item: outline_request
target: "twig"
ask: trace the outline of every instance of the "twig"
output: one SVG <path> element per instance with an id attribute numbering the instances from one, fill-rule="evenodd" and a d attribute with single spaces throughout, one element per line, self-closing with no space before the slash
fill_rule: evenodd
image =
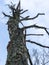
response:
<path id="1" fill-rule="evenodd" d="M 29 42 L 37 45 L 41 47 L 48 48 L 49 48 L 49 46 L 46 46 L 36 42 L 28 40 L 25 41 L 28 42 Z"/>
<path id="2" fill-rule="evenodd" d="M 21 22 L 20 22 L 22 25 L 24 27 L 23 23 Z"/>
<path id="3" fill-rule="evenodd" d="M 25 10 L 21 13 L 20 14 L 26 13 L 25 12 L 29 10 Z"/>
<path id="4" fill-rule="evenodd" d="M 14 18 L 12 16 L 8 15 L 3 12 L 2 12 L 4 16 Z"/>

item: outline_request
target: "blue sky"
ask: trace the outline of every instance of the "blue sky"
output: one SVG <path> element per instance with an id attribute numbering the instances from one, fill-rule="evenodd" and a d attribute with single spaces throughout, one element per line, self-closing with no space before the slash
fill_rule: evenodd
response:
<path id="1" fill-rule="evenodd" d="M 32 21 L 25 21 L 22 23 L 26 26 L 27 25 L 31 25 L 35 23 L 38 25 L 44 26 L 48 28 L 49 28 L 49 0 L 21 0 L 21 8 L 26 9 L 28 9 L 28 11 L 25 15 L 24 13 L 25 17 L 26 15 L 30 15 L 30 17 L 32 17 L 36 15 L 38 13 L 45 13 L 45 16 L 40 16 L 36 19 Z M 5 18 L 2 13 L 2 11 L 7 12 L 5 13 L 9 13 L 8 10 L 9 12 L 8 6 L 7 8 L 6 4 L 10 4 L 11 1 L 15 3 L 16 4 L 17 4 L 19 0 L 0 0 L 0 65 L 5 65 L 6 61 L 7 53 L 7 49 L 6 48 L 9 40 L 9 36 L 6 23 L 8 20 L 8 18 Z M 41 43 L 45 43 L 43 44 L 47 45 L 45 44 L 49 45 L 48 43 L 49 41 L 49 37 L 44 30 L 39 30 L 31 29 L 30 28 L 29 33 L 43 33 L 46 34 L 42 37 L 33 37 L 35 36 L 31 37 L 27 37 L 27 39 L 33 40 L 37 42 L 37 41 Z M 27 46 L 30 50 L 34 47 L 32 45 L 28 44 Z M 48 31 L 49 31 L 49 30 L 48 29 Z M 32 32 L 30 32 L 30 31 L 31 31 Z M 28 32 L 27 31 L 27 33 L 28 33 Z M 30 49 L 30 47 L 31 47 L 31 48 Z"/>

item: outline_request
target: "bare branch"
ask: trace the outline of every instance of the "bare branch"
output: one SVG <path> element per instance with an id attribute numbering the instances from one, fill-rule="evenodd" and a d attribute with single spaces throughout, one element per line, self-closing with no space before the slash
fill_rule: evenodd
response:
<path id="1" fill-rule="evenodd" d="M 25 18 L 21 16 L 19 16 L 22 18 Z"/>
<path id="2" fill-rule="evenodd" d="M 46 15 L 43 13 L 38 13 L 35 17 L 31 18 L 24 18 L 19 21 L 22 21 L 27 20 L 31 20 L 35 19 L 40 15 Z"/>
<path id="3" fill-rule="evenodd" d="M 21 13 L 20 14 L 26 13 L 25 12 L 29 10 L 25 10 Z"/>
<path id="4" fill-rule="evenodd" d="M 10 3 L 13 5 L 6 4 L 8 5 L 8 6 L 11 10 L 15 10 L 15 4 Z"/>
<path id="5" fill-rule="evenodd" d="M 27 48 L 28 47 L 25 46 L 27 50 L 28 57 L 30 64 L 31 65 L 33 65 L 29 52 Z M 26 39 L 26 29 L 25 31 L 25 35 L 24 39 Z M 25 44 L 26 45 L 26 41 Z"/>
<path id="6" fill-rule="evenodd" d="M 27 51 L 27 53 L 29 57 L 30 64 L 33 65 L 29 52 Z M 28 50 L 28 49 L 27 49 Z"/>
<path id="7" fill-rule="evenodd" d="M 26 34 L 26 36 L 34 35 L 35 36 L 43 36 L 45 34 Z"/>
<path id="8" fill-rule="evenodd" d="M 20 22 L 22 25 L 24 27 L 23 23 L 21 22 Z"/>
<path id="9" fill-rule="evenodd" d="M 24 10 L 22 9 L 20 9 L 20 12 Z"/>
<path id="10" fill-rule="evenodd" d="M 39 26 L 35 24 L 34 25 L 28 26 L 21 28 L 24 30 L 30 28 L 37 28 L 45 30 L 48 35 L 49 35 L 49 32 L 48 32 L 46 27 Z"/>
<path id="11" fill-rule="evenodd" d="M 28 18 L 30 16 L 26 16 L 25 18 Z M 19 16 L 22 18 L 24 18 L 23 16 Z"/>
<path id="12" fill-rule="evenodd" d="M 7 15 L 3 12 L 2 12 L 4 16 L 9 17 L 13 18 L 11 17 L 13 16 Z"/>
<path id="13" fill-rule="evenodd" d="M 48 48 L 49 48 L 49 46 L 46 46 L 36 42 L 28 40 L 25 41 L 28 42 L 29 42 L 37 45 L 41 47 Z"/>

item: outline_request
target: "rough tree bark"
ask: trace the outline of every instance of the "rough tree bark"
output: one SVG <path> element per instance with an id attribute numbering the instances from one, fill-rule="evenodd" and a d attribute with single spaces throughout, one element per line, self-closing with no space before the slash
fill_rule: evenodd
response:
<path id="1" fill-rule="evenodd" d="M 35 35 L 39 36 L 43 36 L 43 34 L 26 34 L 26 29 L 30 28 L 34 28 L 32 27 L 41 29 L 45 30 L 48 35 L 49 35 L 49 31 L 48 33 L 47 28 L 39 26 L 36 25 L 36 24 L 29 26 L 24 27 L 24 26 L 22 22 L 21 21 L 27 20 L 31 20 L 35 19 L 40 15 L 46 15 L 43 13 L 38 13 L 35 17 L 31 18 L 28 17 L 30 16 L 26 16 L 25 18 L 20 15 L 24 13 L 29 10 L 22 11 L 24 10 L 22 9 L 20 9 L 20 0 L 16 8 L 15 9 L 15 5 L 11 4 L 13 5 L 8 5 L 12 12 L 12 16 L 8 15 L 3 12 L 4 16 L 9 17 L 9 19 L 7 23 L 8 27 L 9 34 L 10 40 L 7 47 L 8 55 L 7 53 L 7 58 L 6 65 L 28 65 L 28 63 L 27 59 L 29 59 L 30 63 L 30 65 L 33 65 L 29 54 L 28 50 L 26 46 L 26 42 L 28 42 L 33 43 L 42 47 L 44 47 L 49 48 L 48 46 L 45 46 L 38 43 L 30 40 L 26 40 L 26 36 L 30 35 L 34 35 L 37 36 Z M 22 28 L 19 27 L 19 23 L 21 23 L 23 26 Z M 25 30 L 25 34 L 24 32 Z M 20 19 L 20 17 L 21 17 L 21 18 Z"/>
<path id="2" fill-rule="evenodd" d="M 28 65 L 27 61 L 28 57 L 27 51 L 28 53 L 28 51 L 26 47 L 25 40 L 25 36 L 22 29 L 20 28 L 19 27 L 18 23 L 20 22 L 17 20 L 20 20 L 20 3 L 19 1 L 17 8 L 15 10 L 14 5 L 8 5 L 11 10 L 12 10 L 12 15 L 14 16 L 7 15 L 3 12 L 4 15 L 8 17 L 9 17 L 9 19 L 7 23 L 8 24 L 8 28 L 10 40 L 8 46 L 7 45 L 7 50 L 8 52 L 6 65 Z"/>

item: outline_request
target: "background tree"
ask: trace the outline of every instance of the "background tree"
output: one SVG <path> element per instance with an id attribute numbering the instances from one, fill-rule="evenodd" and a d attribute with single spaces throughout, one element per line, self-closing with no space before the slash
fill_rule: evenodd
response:
<path id="1" fill-rule="evenodd" d="M 33 65 L 48 65 L 49 61 L 49 48 L 47 51 L 44 49 L 41 51 L 36 50 L 38 49 L 33 49 L 33 51 L 32 55 L 34 59 Z"/>
<path id="2" fill-rule="evenodd" d="M 34 28 L 41 29 L 45 30 L 48 35 L 49 35 L 49 32 L 48 32 L 46 27 L 39 26 L 35 24 L 33 25 L 27 26 L 23 26 L 25 25 L 21 22 L 23 21 L 30 20 L 34 20 L 35 19 L 40 15 L 46 15 L 43 13 L 38 13 L 35 17 L 31 18 L 28 16 L 25 17 L 21 16 L 21 15 L 27 11 L 29 10 L 22 11 L 24 10 L 20 8 L 20 0 L 18 4 L 16 8 L 14 3 L 14 6 L 12 2 L 11 4 L 13 5 L 8 5 L 11 10 L 12 14 L 13 15 L 8 15 L 3 12 L 4 16 L 9 17 L 9 19 L 7 23 L 8 27 L 9 35 L 10 39 L 9 43 L 7 47 L 7 50 L 8 52 L 6 65 L 10 65 L 8 64 L 13 65 L 28 65 L 28 61 L 27 60 L 29 59 L 31 65 L 33 65 L 31 60 L 30 55 L 26 46 L 26 42 L 28 42 L 33 43 L 42 47 L 49 48 L 48 46 L 45 46 L 37 42 L 29 40 L 26 40 L 26 36 L 34 35 L 39 36 L 43 36 L 43 34 L 26 34 L 26 30 L 30 28 Z M 21 23 L 23 27 L 21 28 L 19 27 L 19 23 Z M 25 34 L 24 32 L 25 30 Z"/>

